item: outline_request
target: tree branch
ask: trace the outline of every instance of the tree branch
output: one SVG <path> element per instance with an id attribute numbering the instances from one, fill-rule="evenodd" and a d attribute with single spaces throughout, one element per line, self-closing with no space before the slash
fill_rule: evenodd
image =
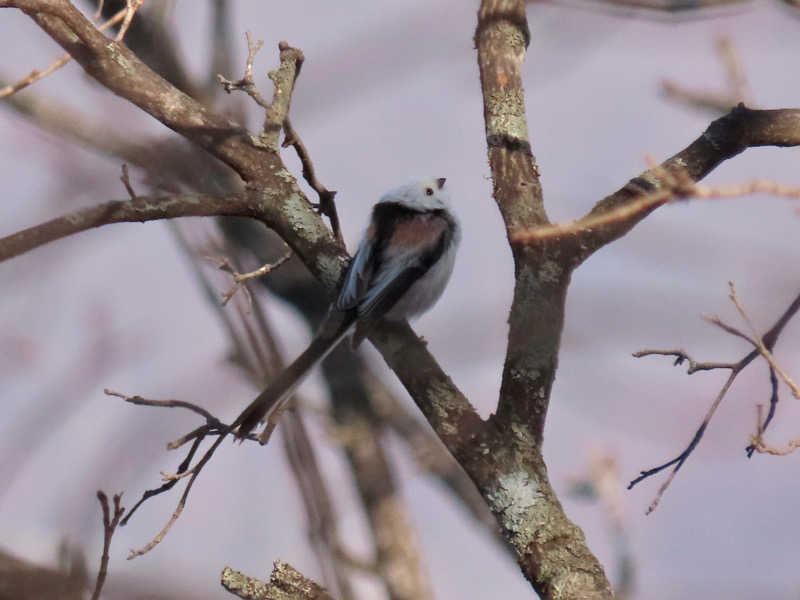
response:
<path id="1" fill-rule="evenodd" d="M 620 190 L 598 202 L 589 213 L 577 222 L 588 222 L 607 213 L 633 204 L 644 194 L 659 192 L 663 184 L 659 175 L 659 169 L 671 173 L 682 173 L 693 181 L 700 181 L 722 162 L 752 147 L 767 146 L 789 147 L 800 145 L 800 109 L 752 110 L 740 104 L 726 115 L 712 122 L 706 130 L 689 146 L 657 166 L 646 171 L 630 181 Z M 623 236 L 662 203 L 645 204 L 622 219 L 578 232 L 573 241 L 580 250 L 575 256 L 576 264 L 580 264 L 601 247 Z"/>
<path id="2" fill-rule="evenodd" d="M 113 495 L 113 502 L 114 506 L 113 517 L 111 515 L 107 496 L 103 491 L 97 491 L 97 498 L 101 505 L 103 516 L 104 540 L 100 566 L 97 575 L 94 589 L 90 600 L 98 600 L 106 579 L 108 570 L 110 544 L 114 533 L 125 511 L 124 507 L 121 506 L 122 493 Z"/>
<path id="3" fill-rule="evenodd" d="M 307 578 L 287 563 L 280 561 L 276 561 L 268 584 L 227 567 L 221 573 L 221 584 L 227 591 L 245 600 L 334 600 L 321 586 Z"/>
<path id="4" fill-rule="evenodd" d="M 114 223 L 131 222 L 143 222 L 155 220 L 194 216 L 214 216 L 221 215 L 258 217 L 246 192 L 225 197 L 196 194 L 182 194 L 156 197 L 140 196 L 131 200 L 114 200 L 92 207 L 80 209 L 68 214 L 0 238 L 0 261 L 6 260 L 53 241 L 93 228 Z"/>
<path id="5" fill-rule="evenodd" d="M 471 453 L 454 454 L 475 482 L 517 554 L 522 571 L 542 598 L 610 598 L 612 593 L 602 567 L 586 546 L 582 531 L 568 520 L 549 483 L 541 451 L 542 434 L 557 363 L 567 290 L 571 272 L 562 247 L 545 240 L 531 245 L 511 244 L 515 268 L 515 291 L 509 319 L 510 328 L 497 413 L 486 430 L 475 436 Z M 521 68 L 530 35 L 523 1 L 482 0 L 475 37 L 483 96 L 486 138 L 495 199 L 504 221 L 509 242 L 515 230 L 549 225 L 544 207 L 538 171 L 531 151 L 524 108 Z"/>
<path id="6" fill-rule="evenodd" d="M 636 358 L 654 355 L 675 356 L 673 364 L 677 366 L 688 360 L 687 374 L 691 375 L 697 372 L 724 369 L 730 370 L 730 374 L 711 404 L 698 428 L 686 448 L 674 458 L 656 467 L 643 471 L 629 483 L 628 490 L 642 481 L 674 465 L 668 477 L 659 488 L 655 497 L 645 513 L 650 514 L 658 505 L 663 495 L 680 469 L 700 442 L 717 409 L 740 373 L 758 356 L 762 356 L 770 365 L 770 408 L 767 417 L 762 424 L 759 417 L 758 432 L 746 449 L 749 458 L 759 447 L 763 433 L 773 417 L 778 400 L 776 369 L 777 365 L 771 353 L 784 327 L 800 309 L 800 293 L 763 337 L 754 332 L 755 339 L 724 323 L 717 317 L 705 319 L 730 334 L 745 339 L 756 348 L 735 363 L 712 362 L 699 362 L 692 359 L 684 350 L 643 350 L 632 354 Z M 750 325 L 750 320 L 738 300 L 732 283 L 728 283 L 731 291 L 730 298 L 734 303 L 745 321 Z M 792 388 L 793 382 L 786 376 L 786 383 Z"/>

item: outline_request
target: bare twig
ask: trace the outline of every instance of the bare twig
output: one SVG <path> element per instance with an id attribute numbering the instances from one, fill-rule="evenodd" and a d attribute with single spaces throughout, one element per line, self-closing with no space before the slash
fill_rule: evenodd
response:
<path id="1" fill-rule="evenodd" d="M 164 196 L 139 196 L 134 200 L 114 200 L 91 207 L 76 210 L 68 214 L 0 238 L 0 262 L 19 255 L 50 242 L 93 228 L 115 223 L 128 222 L 140 222 L 189 216 L 247 216 L 259 218 L 248 201 L 247 193 L 231 193 L 224 196 L 217 196 L 197 194 L 179 194 Z"/>
<path id="2" fill-rule="evenodd" d="M 627 512 L 621 484 L 621 476 L 617 454 L 609 450 L 600 449 L 590 452 L 586 475 L 570 478 L 571 495 L 575 497 L 599 502 L 604 513 L 612 536 L 617 575 L 615 589 L 615 598 L 622 600 L 630 596 L 635 582 L 635 561 L 627 526 Z"/>
<path id="3" fill-rule="evenodd" d="M 737 99 L 732 105 L 742 102 L 749 105 L 752 103 L 752 95 L 746 71 L 740 56 L 735 45 L 730 37 L 725 36 L 718 39 L 716 43 L 716 47 L 717 53 L 725 69 L 728 87 L 732 97 Z"/>
<path id="4" fill-rule="evenodd" d="M 318 194 L 319 202 L 313 206 L 321 213 L 329 218 L 331 229 L 339 244 L 344 248 L 344 242 L 334 199 L 337 192 L 329 190 L 319 181 L 312 161 L 306 147 L 293 127 L 288 116 L 284 121 L 285 138 L 281 147 L 293 146 L 301 162 L 303 176 L 308 183 Z"/>
<path id="5" fill-rule="evenodd" d="M 735 305 L 740 314 L 750 328 L 753 337 L 752 341 L 763 357 L 769 364 L 772 370 L 778 373 L 789 388 L 795 398 L 800 399 L 800 388 L 777 363 L 771 351 L 765 345 L 762 338 L 758 335 L 757 331 L 748 315 L 739 301 L 735 291 L 734 283 L 729 281 L 730 293 L 730 298 Z"/>
<path id="6" fill-rule="evenodd" d="M 576 220 L 569 223 L 548 225 L 516 230 L 510 233 L 509 238 L 513 243 L 530 244 L 550 238 L 561 238 L 578 234 L 589 233 L 598 228 L 606 227 L 625 222 L 636 216 L 650 211 L 657 207 L 679 200 L 685 200 L 692 197 L 702 199 L 722 199 L 735 198 L 760 193 L 791 199 L 800 199 L 800 186 L 783 184 L 765 179 L 757 179 L 742 183 L 724 186 L 710 186 L 694 183 L 686 174 L 682 176 L 680 171 L 666 171 L 659 165 L 650 169 L 663 177 L 659 179 L 659 189 L 653 192 L 641 194 L 636 198 L 609 211 Z"/>
<path id="7" fill-rule="evenodd" d="M 292 257 L 292 251 L 287 248 L 287 252 L 275 262 L 269 264 L 265 264 L 259 268 L 253 271 L 245 273 L 239 273 L 233 266 L 227 258 L 205 257 L 217 264 L 219 269 L 228 273 L 233 277 L 234 285 L 222 295 L 223 299 L 222 304 L 224 307 L 236 293 L 239 289 L 243 289 L 249 302 L 253 301 L 245 285 L 248 280 L 265 276 L 285 263 Z"/>
<path id="8" fill-rule="evenodd" d="M 800 446 L 800 439 L 794 440 L 790 440 L 784 448 L 778 448 L 767 444 L 763 438 L 764 429 L 762 425 L 762 416 L 763 406 L 757 405 L 757 433 L 752 437 L 751 446 L 755 452 L 779 456 L 784 456 L 790 454 Z"/>
<path id="9" fill-rule="evenodd" d="M 199 405 L 179 400 L 156 400 L 146 399 L 140 396 L 131 396 L 105 388 L 104 393 L 109 396 L 119 397 L 129 403 L 137 405 L 173 408 L 184 408 L 198 414 L 206 419 L 207 423 L 222 430 L 226 427 L 225 425 L 205 409 Z"/>
<path id="10" fill-rule="evenodd" d="M 700 181 L 722 162 L 735 156 L 749 148 L 768 145 L 787 147 L 800 145 L 800 109 L 754 110 L 740 104 L 728 113 L 712 122 L 701 135 L 685 148 L 662 163 L 663 169 L 670 172 L 680 172 L 694 181 Z M 553 231 L 543 231 L 544 244 L 555 236 L 564 236 L 564 243 L 572 242 L 575 248 L 572 264 L 580 264 L 600 248 L 626 234 L 654 210 L 669 200 L 669 195 L 662 190 L 659 177 L 651 168 L 630 180 L 620 189 L 597 202 L 590 212 L 577 222 Z M 641 202 L 644 195 L 650 195 L 647 202 Z M 536 235 L 532 233 L 530 242 L 534 243 Z M 605 214 L 614 214 L 606 221 Z"/>
<path id="11" fill-rule="evenodd" d="M 254 41 L 250 33 L 246 31 L 246 36 L 248 47 L 248 55 L 245 68 L 245 72 L 242 78 L 236 81 L 229 80 L 220 74 L 217 75 L 217 79 L 227 93 L 237 90 L 245 91 L 257 104 L 266 109 L 268 109 L 270 105 L 259 92 L 253 78 L 253 65 L 255 57 L 263 45 L 263 40 L 258 40 Z"/>
<path id="12" fill-rule="evenodd" d="M 135 14 L 142 5 L 145 0 L 126 0 L 126 6 L 124 19 L 115 37 L 115 41 L 119 42 L 123 39 L 129 28 Z"/>
<path id="13" fill-rule="evenodd" d="M 104 0 L 99 0 L 97 3 L 97 8 L 94 14 L 93 15 L 93 20 L 95 21 L 99 20 L 102 15 L 103 10 L 104 6 Z"/>
<path id="14" fill-rule="evenodd" d="M 689 366 L 686 374 L 690 375 L 696 372 L 723 369 L 730 369 L 730 374 L 715 398 L 689 444 L 678 456 L 667 462 L 654 468 L 643 471 L 629 483 L 628 490 L 641 481 L 674 465 L 669 477 L 661 486 L 646 512 L 651 513 L 657 506 L 678 471 L 697 446 L 717 409 L 738 375 L 758 356 L 762 356 L 770 366 L 770 382 L 771 390 L 769 414 L 746 449 L 749 458 L 754 450 L 758 451 L 758 441 L 773 417 L 778 400 L 776 370 L 777 365 L 771 352 L 783 328 L 800 308 L 800 295 L 798 295 L 769 331 L 762 338 L 758 335 L 749 318 L 737 298 L 733 284 L 729 282 L 730 296 L 743 318 L 755 333 L 750 336 L 727 324 L 717 317 L 703 317 L 709 322 L 721 328 L 728 333 L 747 341 L 756 348 L 736 363 L 706 362 L 698 362 L 693 359 L 683 350 L 644 350 L 634 353 L 635 358 L 653 355 L 674 356 L 676 366 L 688 361 Z M 786 376 L 783 381 L 794 383 Z"/>
<path id="15" fill-rule="evenodd" d="M 142 548 L 131 550 L 128 559 L 134 558 L 150 551 L 162 540 L 182 512 L 192 486 L 200 473 L 221 443 L 231 431 L 230 426 L 224 424 L 203 408 L 193 404 L 176 400 L 161 401 L 144 399 L 138 396 L 130 396 L 106 389 L 105 394 L 122 398 L 128 402 L 139 405 L 171 408 L 175 407 L 188 409 L 205 417 L 207 422 L 205 426 L 199 428 L 168 446 L 170 449 L 178 447 L 190 439 L 194 439 L 192 446 L 174 474 L 169 475 L 162 472 L 163 485 L 158 488 L 144 492 L 141 498 L 128 512 L 120 523 L 125 526 L 139 506 L 150 498 L 165 492 L 172 488 L 179 479 L 191 477 L 169 521 L 151 541 Z M 217 436 L 216 440 L 195 465 L 190 467 L 191 462 L 201 443 L 209 435 Z"/>
<path id="16" fill-rule="evenodd" d="M 654 355 L 671 356 L 675 356 L 674 365 L 676 366 L 680 365 L 684 362 L 688 362 L 687 374 L 690 375 L 698 371 L 721 369 L 735 369 L 738 363 L 706 362 L 698 362 L 682 349 L 666 350 L 644 349 L 631 354 L 637 358 Z"/>
<path id="17" fill-rule="evenodd" d="M 221 433 L 214 443 L 193 468 L 193 472 L 181 497 L 172 515 L 166 524 L 162 529 L 149 543 L 142 547 L 137 549 L 131 549 L 127 558 L 129 560 L 147 553 L 160 543 L 180 516 L 185 506 L 188 495 L 193 485 L 201 471 L 213 455 L 226 436 L 226 433 Z M 175 484 L 174 480 L 166 483 L 165 486 Z M 198 438 L 197 443 L 199 446 L 199 441 L 203 438 Z M 130 514 L 126 518 L 126 522 L 130 515 Z"/>
<path id="18" fill-rule="evenodd" d="M 120 179 L 129 195 L 130 199 L 135 201 L 138 198 L 134 190 L 130 181 L 129 175 L 128 168 L 127 164 L 122 163 L 121 170 L 122 174 Z"/>
<path id="19" fill-rule="evenodd" d="M 66 65 L 72 58 L 70 54 L 64 54 L 43 70 L 41 71 L 34 69 L 25 77 L 13 84 L 4 87 L 0 89 L 0 98 L 4 98 L 13 94 L 48 76 L 52 73 Z M 133 0 L 139 4 L 133 10 L 131 7 L 131 0 L 128 0 L 128 6 L 118 12 L 107 21 L 98 27 L 98 31 L 103 31 L 118 24 L 123 20 L 129 24 L 135 12 L 144 0 Z M 127 25 L 124 30 L 120 29 L 115 41 L 120 41 L 127 30 Z M 102 8 L 102 2 L 95 18 L 97 20 Z"/>
<path id="20" fill-rule="evenodd" d="M 670 80 L 663 80 L 662 89 L 667 97 L 694 108 L 706 109 L 718 113 L 724 112 L 741 102 L 751 104 L 751 93 L 745 72 L 741 60 L 731 39 L 727 37 L 723 37 L 716 41 L 717 54 L 725 70 L 726 76 L 726 89 L 717 92 L 693 90 Z"/>
<path id="21" fill-rule="evenodd" d="M 281 423 L 283 430 L 283 446 L 296 481 L 306 510 L 310 542 L 319 562 L 324 582 L 334 588 L 342 600 L 350 600 L 354 597 L 347 570 L 335 551 L 341 544 L 334 507 L 317 461 L 311 438 L 300 415 L 291 406 Z M 202 251 L 195 251 L 176 229 L 179 241 L 208 300 L 224 323 L 236 352 L 236 362 L 256 386 L 261 386 L 282 368 L 282 362 L 269 325 L 264 317 L 258 296 L 253 296 L 251 310 L 247 313 L 243 302 L 235 302 L 236 312 L 223 310 L 213 286 L 208 279 L 208 271 L 201 269 L 197 261 L 198 256 L 210 253 L 227 256 L 233 269 L 238 270 L 237 250 L 241 250 L 219 242 L 215 237 L 204 241 Z M 206 427 L 200 427 L 172 443 L 176 445 L 206 433 Z M 279 248 L 277 241 L 270 253 Z M 236 317 L 238 322 L 234 323 L 231 317 Z"/>
<path id="22" fill-rule="evenodd" d="M 718 407 L 741 369 L 732 371 L 722 388 L 715 398 L 707 412 L 701 424 L 686 449 L 673 459 L 657 467 L 641 472 L 639 476 L 628 484 L 628 490 L 641 481 L 675 464 L 667 479 L 660 487 L 645 514 L 651 514 L 657 507 L 661 499 L 677 473 L 694 450 L 702 438 L 706 429 Z"/>
<path id="23" fill-rule="evenodd" d="M 204 85 L 204 95 L 209 98 L 213 98 L 219 87 L 219 81 L 215 74 L 233 72 L 233 36 L 231 24 L 231 13 L 234 9 L 227 0 L 213 0 L 211 7 L 211 23 L 209 44 L 214 50 L 209 71 L 210 77 Z M 241 110 L 237 111 L 237 119 L 244 122 L 244 116 Z"/>
<path id="24" fill-rule="evenodd" d="M 113 496 L 114 509 L 113 518 L 110 514 L 108 499 L 106 495 L 103 491 L 97 491 L 97 498 L 101 505 L 103 516 L 104 540 L 100 566 L 98 571 L 95 586 L 90 600 L 98 600 L 107 576 L 108 568 L 110 543 L 113 535 L 125 510 L 121 505 L 121 493 Z"/>

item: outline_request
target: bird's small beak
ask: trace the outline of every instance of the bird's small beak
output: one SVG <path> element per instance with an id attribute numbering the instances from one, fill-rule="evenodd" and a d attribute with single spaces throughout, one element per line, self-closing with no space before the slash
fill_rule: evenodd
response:
<path id="1" fill-rule="evenodd" d="M 439 178 L 436 180 L 439 189 L 442 189 L 446 181 L 446 178 Z"/>

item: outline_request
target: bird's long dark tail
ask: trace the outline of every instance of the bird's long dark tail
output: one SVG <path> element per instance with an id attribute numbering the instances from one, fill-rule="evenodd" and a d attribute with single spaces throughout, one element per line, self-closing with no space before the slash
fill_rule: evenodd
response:
<path id="1" fill-rule="evenodd" d="M 283 406 L 291 397 L 293 392 L 307 376 L 315 365 L 327 356 L 351 330 L 355 324 L 355 316 L 348 313 L 333 313 L 328 317 L 318 333 L 304 352 L 291 364 L 283 370 L 239 416 L 233 424 L 238 439 L 248 435 L 261 421 L 266 420 Z"/>

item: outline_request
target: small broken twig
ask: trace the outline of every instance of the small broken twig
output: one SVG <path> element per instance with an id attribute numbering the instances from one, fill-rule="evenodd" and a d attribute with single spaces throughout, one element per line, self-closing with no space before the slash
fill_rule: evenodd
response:
<path id="1" fill-rule="evenodd" d="M 250 33 L 246 31 L 246 36 L 248 47 L 248 55 L 245 68 L 245 72 L 242 78 L 236 81 L 229 80 L 220 74 L 217 75 L 217 79 L 227 93 L 237 90 L 245 91 L 257 104 L 263 108 L 268 109 L 270 105 L 259 92 L 255 84 L 253 77 L 253 65 L 255 57 L 259 51 L 263 46 L 263 40 L 258 40 L 254 41 Z"/>
<path id="2" fill-rule="evenodd" d="M 252 303 L 250 293 L 245 284 L 248 280 L 261 277 L 268 274 L 288 261 L 292 256 L 292 250 L 287 248 L 287 252 L 275 262 L 270 264 L 266 264 L 253 271 L 245 273 L 239 273 L 227 258 L 204 257 L 217 264 L 219 269 L 230 274 L 233 278 L 234 284 L 228 291 L 222 294 L 222 305 L 225 306 L 240 288 L 244 290 L 248 303 Z"/>
<path id="3" fill-rule="evenodd" d="M 121 500 L 122 494 L 120 493 L 113 496 L 114 509 L 113 518 L 110 514 L 108 499 L 106 495 L 103 491 L 97 491 L 97 498 L 101 505 L 103 516 L 104 540 L 100 566 L 97 575 L 95 586 L 90 600 L 98 600 L 106 579 L 108 570 L 110 542 L 126 508 L 121 506 Z"/>

